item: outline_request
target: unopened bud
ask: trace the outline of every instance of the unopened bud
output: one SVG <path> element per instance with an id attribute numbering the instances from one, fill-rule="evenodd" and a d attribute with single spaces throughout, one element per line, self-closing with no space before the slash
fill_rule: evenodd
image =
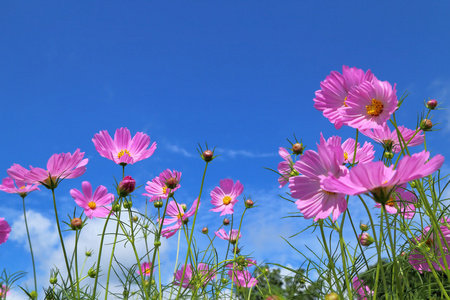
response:
<path id="1" fill-rule="evenodd" d="M 182 205 L 181 203 L 181 206 L 184 212 L 187 210 L 187 205 L 183 203 Z"/>
<path id="2" fill-rule="evenodd" d="M 132 201 L 130 200 L 128 201 L 126 201 L 123 203 L 123 207 L 126 209 L 130 209 L 132 206 Z"/>
<path id="3" fill-rule="evenodd" d="M 228 225 L 230 224 L 230 220 L 227 218 L 226 217 L 223 221 L 223 225 L 227 226 Z"/>
<path id="4" fill-rule="evenodd" d="M 367 246 L 371 245 L 374 241 L 374 239 L 366 232 L 365 232 L 358 236 L 359 243 L 363 246 Z"/>
<path id="5" fill-rule="evenodd" d="M 226 278 L 222 278 L 221 281 L 224 285 L 225 284 L 228 282 L 228 279 Z"/>
<path id="6" fill-rule="evenodd" d="M 55 277 L 51 277 L 49 281 L 51 285 L 52 284 L 53 285 L 57 283 L 57 278 Z"/>
<path id="7" fill-rule="evenodd" d="M 438 103 L 436 99 L 432 99 L 428 101 L 426 105 L 427 108 L 430 109 L 435 109 L 438 104 Z"/>
<path id="8" fill-rule="evenodd" d="M 161 208 L 163 206 L 163 202 L 161 201 L 154 201 L 154 207 L 157 208 Z"/>
<path id="9" fill-rule="evenodd" d="M 394 153 L 390 152 L 384 152 L 384 157 L 387 159 L 392 159 L 394 157 Z"/>
<path id="10" fill-rule="evenodd" d="M 420 128 L 424 131 L 428 131 L 432 129 L 433 125 L 431 121 L 432 120 L 426 119 L 422 120 L 422 121 L 420 125 Z"/>
<path id="11" fill-rule="evenodd" d="M 415 188 L 417 186 L 415 181 L 412 181 L 408 184 L 410 184 L 411 188 Z"/>
<path id="12" fill-rule="evenodd" d="M 240 249 L 239 247 L 234 247 L 233 249 L 233 253 L 239 254 L 241 250 Z"/>
<path id="13" fill-rule="evenodd" d="M 135 181 L 131 176 L 125 176 L 121 182 L 119 183 L 118 190 L 119 194 L 121 197 L 125 197 L 129 194 L 133 192 L 135 189 L 136 182 Z"/>
<path id="14" fill-rule="evenodd" d="M 154 246 L 157 247 L 161 246 L 161 241 L 160 240 L 156 240 L 155 242 L 154 240 Z"/>
<path id="15" fill-rule="evenodd" d="M 30 295 L 33 299 L 37 299 L 38 293 L 36 291 L 32 291 L 31 290 Z"/>
<path id="16" fill-rule="evenodd" d="M 133 216 L 132 220 L 134 221 L 132 222 L 137 222 L 138 221 L 138 217 L 137 216 Z"/>
<path id="17" fill-rule="evenodd" d="M 204 227 L 202 230 L 203 235 L 204 234 L 208 234 L 209 230 L 208 231 L 208 227 Z"/>
<path id="18" fill-rule="evenodd" d="M 96 270 L 94 268 L 90 268 L 88 271 L 88 276 L 91 278 L 95 278 L 96 276 Z"/>
<path id="19" fill-rule="evenodd" d="M 112 211 L 117 212 L 121 210 L 121 205 L 118 203 L 114 204 L 113 203 L 112 210 Z"/>
<path id="20" fill-rule="evenodd" d="M 82 222 L 81 218 L 74 218 L 72 219 L 70 224 L 72 229 L 74 230 L 78 230 L 82 228 L 83 226 L 83 220 Z"/>
<path id="21" fill-rule="evenodd" d="M 85 254 L 86 257 L 90 257 L 92 254 L 92 252 L 90 251 L 86 251 Z"/>
<path id="22" fill-rule="evenodd" d="M 176 178 L 172 177 L 170 177 L 166 182 L 166 186 L 170 189 L 175 189 L 178 184 L 178 180 Z"/>
<path id="23" fill-rule="evenodd" d="M 292 147 L 293 154 L 294 153 L 298 155 L 301 155 L 303 152 L 304 148 L 302 144 L 300 143 L 295 143 Z"/>
<path id="24" fill-rule="evenodd" d="M 247 199 L 245 202 L 245 207 L 247 208 L 251 208 L 254 204 L 254 203 L 251 199 Z"/>
<path id="25" fill-rule="evenodd" d="M 363 223 L 361 223 L 360 226 L 361 231 L 363 231 L 364 232 L 369 230 L 369 226 Z"/>
<path id="26" fill-rule="evenodd" d="M 333 292 L 329 294 L 328 293 L 325 297 L 325 300 L 339 300 L 339 295 L 337 293 Z"/>
<path id="27" fill-rule="evenodd" d="M 213 158 L 213 154 L 214 155 L 212 151 L 210 150 L 205 150 L 202 155 L 202 159 L 206 162 L 210 162 Z"/>

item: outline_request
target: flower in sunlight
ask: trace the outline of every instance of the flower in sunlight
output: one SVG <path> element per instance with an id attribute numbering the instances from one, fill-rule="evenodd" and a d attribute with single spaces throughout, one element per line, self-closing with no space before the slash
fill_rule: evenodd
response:
<path id="1" fill-rule="evenodd" d="M 110 207 L 105 207 L 114 201 L 114 196 L 112 193 L 108 193 L 107 189 L 103 185 L 98 186 L 93 195 L 92 192 L 92 188 L 91 184 L 87 181 L 82 181 L 82 192 L 76 189 L 71 189 L 70 192 L 71 195 L 79 206 L 84 209 L 85 215 L 91 219 L 94 217 L 99 218 L 108 216 L 110 212 Z"/>
<path id="2" fill-rule="evenodd" d="M 324 116 L 329 119 L 330 122 L 334 124 L 336 129 L 340 129 L 345 123 L 342 118 L 341 112 L 343 108 L 347 107 L 347 97 L 349 96 L 349 92 L 359 85 L 364 82 L 372 83 L 376 79 L 369 69 L 366 73 L 362 70 L 354 67 L 350 68 L 347 66 L 343 66 L 341 75 L 338 71 L 332 71 L 330 75 L 327 76 L 325 80 L 320 83 L 321 90 L 315 92 L 314 107 L 320 111 L 322 111 Z"/>
<path id="3" fill-rule="evenodd" d="M 173 193 L 180 188 L 180 184 L 179 184 L 182 173 L 174 170 L 172 171 L 168 169 L 161 173 L 161 174 L 150 181 L 147 182 L 145 189 L 148 193 L 143 193 L 144 196 L 150 197 L 150 202 L 167 199 L 169 195 L 168 196 L 169 191 Z"/>
<path id="4" fill-rule="evenodd" d="M 252 275 L 249 271 L 245 270 L 239 271 L 241 270 L 228 270 L 228 275 L 233 281 L 237 286 L 248 288 L 253 287 L 258 283 L 258 280 L 252 276 Z"/>
<path id="5" fill-rule="evenodd" d="M 174 223 L 174 225 L 170 226 L 164 228 L 161 233 L 164 237 L 168 238 L 172 236 L 182 227 L 183 223 L 185 224 L 189 221 L 188 218 L 194 215 L 196 210 L 200 206 L 200 202 L 197 198 L 193 203 L 190 209 L 186 212 L 184 209 L 182 204 L 179 204 L 174 201 L 170 201 L 167 207 L 166 215 L 162 225 L 168 225 Z M 161 222 L 161 219 L 158 221 Z"/>
<path id="6" fill-rule="evenodd" d="M 289 181 L 289 177 L 293 176 L 294 175 L 298 175 L 298 172 L 294 169 L 293 168 L 293 164 L 294 164 L 290 154 L 285 148 L 281 147 L 279 149 L 279 154 L 284 160 L 279 163 L 277 169 L 278 169 L 278 173 L 282 175 L 277 179 L 280 184 L 279 188 L 281 188 L 286 185 Z"/>
<path id="7" fill-rule="evenodd" d="M 241 238 L 242 236 L 241 232 L 239 230 L 235 229 L 230 230 L 228 234 L 226 232 L 224 229 L 220 229 L 220 230 L 215 232 L 215 235 L 221 239 L 229 241 L 232 244 L 236 244 L 237 240 Z"/>
<path id="8" fill-rule="evenodd" d="M 343 152 L 344 158 L 344 163 L 353 163 L 353 159 L 357 163 L 363 164 L 368 162 L 373 161 L 375 152 L 371 143 L 365 142 L 361 148 L 360 143 L 357 143 L 356 152 L 356 156 L 354 156 L 355 152 L 355 140 L 349 137 L 342 145 Z"/>
<path id="9" fill-rule="evenodd" d="M 189 263 L 186 268 L 184 264 L 181 269 L 176 271 L 174 275 L 175 275 L 175 280 L 174 284 L 179 286 L 181 283 L 181 287 L 193 289 L 198 289 L 203 287 L 210 281 L 216 277 L 216 271 L 213 269 L 209 269 L 208 265 L 203 263 L 199 263 L 196 269 Z M 184 271 L 184 277 L 182 276 Z"/>
<path id="10" fill-rule="evenodd" d="M 78 148 L 73 154 L 69 153 L 53 154 L 47 162 L 47 170 L 40 168 L 35 168 L 31 167 L 31 169 L 25 176 L 25 181 L 34 184 L 41 184 L 50 189 L 55 189 L 63 179 L 77 178 L 84 174 L 86 170 L 86 164 L 88 163 L 88 159 L 83 159 L 85 153 L 80 151 Z"/>
<path id="11" fill-rule="evenodd" d="M 153 267 L 151 261 L 150 263 L 146 262 L 143 262 L 141 265 L 141 269 L 136 271 L 138 275 L 139 274 L 143 274 L 143 276 L 150 276 L 153 270 Z"/>
<path id="12" fill-rule="evenodd" d="M 364 285 L 364 282 L 357 277 L 354 277 L 352 281 L 353 289 L 356 291 L 358 299 L 361 300 L 368 300 L 368 297 L 366 296 L 371 296 L 375 293 L 374 292 L 370 290 L 370 288 L 366 285 Z"/>
<path id="13" fill-rule="evenodd" d="M 0 218 L 0 244 L 2 244 L 6 242 L 8 238 L 11 231 L 11 229 L 10 225 L 6 222 L 4 218 Z"/>
<path id="14" fill-rule="evenodd" d="M 100 131 L 99 133 L 95 134 L 92 140 L 96 149 L 100 155 L 113 161 L 117 164 L 125 165 L 129 164 L 133 164 L 138 161 L 148 158 L 153 154 L 156 148 L 156 143 L 154 143 L 147 149 L 150 144 L 150 138 L 148 135 L 138 131 L 132 139 L 130 132 L 127 128 L 120 128 L 115 131 L 114 141 L 106 130 Z"/>
<path id="15" fill-rule="evenodd" d="M 227 214 L 234 214 L 234 206 L 238 201 L 237 197 L 241 195 L 244 188 L 242 184 L 237 180 L 235 185 L 232 179 L 221 179 L 220 182 L 220 187 L 216 187 L 212 190 L 210 194 L 212 199 L 211 202 L 215 207 L 209 211 L 221 212 L 220 216 Z"/>
<path id="16" fill-rule="evenodd" d="M 13 179 L 9 177 L 7 177 L 2 180 L 2 184 L 0 186 L 0 190 L 9 193 L 16 193 L 20 195 L 22 197 L 24 197 L 29 193 L 36 190 L 41 190 L 36 186 L 38 185 L 31 185 L 24 182 L 16 179 L 15 184 Z"/>
<path id="17" fill-rule="evenodd" d="M 392 191 L 388 200 L 385 204 L 386 212 L 393 214 L 397 214 L 398 211 L 405 219 L 413 219 L 415 212 L 415 208 L 414 203 L 418 202 L 415 194 L 411 192 L 406 190 L 407 184 L 405 183 L 395 188 L 393 191 Z M 381 208 L 381 203 L 376 203 L 375 207 Z"/>

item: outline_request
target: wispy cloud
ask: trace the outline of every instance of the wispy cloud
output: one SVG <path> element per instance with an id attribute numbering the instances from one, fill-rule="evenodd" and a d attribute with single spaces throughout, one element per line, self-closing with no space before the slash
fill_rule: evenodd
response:
<path id="1" fill-rule="evenodd" d="M 176 145 L 166 145 L 166 148 L 170 151 L 174 153 L 180 154 L 186 157 L 190 157 L 189 158 L 194 156 L 193 154 L 189 152 L 185 149 Z"/>
<path id="2" fill-rule="evenodd" d="M 450 97 L 450 79 L 447 79 L 437 78 L 430 84 L 429 89 L 431 90 L 431 94 L 433 98 L 436 98 L 439 103 L 441 103 Z M 445 122 L 443 126 L 444 130 L 448 132 L 450 131 L 450 115 L 447 113 L 448 114 L 444 114 Z"/>
<path id="3" fill-rule="evenodd" d="M 278 156 L 277 152 L 271 153 L 257 153 L 246 150 L 235 150 L 231 149 L 217 148 L 215 152 L 215 154 L 221 155 L 232 158 L 242 157 L 251 158 L 258 158 L 267 157 Z"/>

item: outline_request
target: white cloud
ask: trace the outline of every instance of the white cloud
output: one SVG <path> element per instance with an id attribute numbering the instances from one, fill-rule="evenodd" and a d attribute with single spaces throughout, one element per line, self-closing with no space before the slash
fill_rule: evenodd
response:
<path id="1" fill-rule="evenodd" d="M 216 148 L 215 155 L 221 155 L 232 158 L 240 157 L 255 158 L 270 157 L 279 155 L 276 153 L 256 153 L 246 150 L 236 150 L 220 148 Z"/>
<path id="2" fill-rule="evenodd" d="M 449 101 L 445 101 L 450 97 L 450 79 L 445 79 L 437 78 L 430 84 L 429 88 L 432 92 L 432 98 L 435 98 L 438 102 L 439 103 L 447 102 Z M 450 114 L 446 113 L 443 113 L 445 121 L 444 122 L 443 127 L 446 131 L 450 131 Z"/>
<path id="3" fill-rule="evenodd" d="M 189 158 L 194 156 L 193 154 L 189 152 L 185 149 L 176 145 L 166 145 L 166 148 L 170 151 L 174 153 L 181 154 L 182 156 L 189 157 Z"/>

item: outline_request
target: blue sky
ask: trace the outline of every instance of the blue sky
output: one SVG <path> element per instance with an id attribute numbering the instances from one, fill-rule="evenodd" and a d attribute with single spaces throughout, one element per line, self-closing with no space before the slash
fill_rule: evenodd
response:
<path id="1" fill-rule="evenodd" d="M 262 168 L 276 168 L 279 161 L 278 146 L 289 146 L 285 138 L 293 139 L 293 133 L 313 150 L 321 132 L 327 137 L 338 133 L 345 139 L 354 135 L 353 129 L 344 128 L 338 131 L 313 106 L 314 92 L 320 88 L 319 83 L 333 70 L 341 71 L 343 65 L 371 70 L 380 79 L 396 84 L 399 98 L 406 90 L 411 93 L 397 117 L 399 124 L 414 127 L 424 99 L 433 98 L 445 103 L 450 94 L 450 63 L 448 59 L 450 18 L 450 3 L 437 1 L 433 6 L 417 1 L 405 3 L 374 2 L 290 1 L 155 2 L 83 1 L 64 3 L 53 1 L 30 2 L 4 1 L 0 3 L 0 98 L 3 129 L 0 134 L 3 145 L 0 167 L 5 178 L 7 169 L 14 163 L 43 168 L 51 154 L 81 149 L 90 160 L 86 174 L 80 178 L 64 181 L 56 191 L 61 216 L 72 212 L 75 204 L 69 193 L 70 188 L 81 189 L 81 181 L 88 180 L 95 187 L 101 184 L 111 189 L 114 176 L 121 177 L 121 168 L 97 153 L 91 140 L 101 129 L 113 134 L 118 127 L 128 127 L 132 133 L 143 131 L 159 146 L 152 157 L 127 168 L 127 173 L 143 184 L 168 168 L 183 172 L 180 198 L 189 205 L 197 196 L 203 165 L 196 152 L 197 142 L 216 146 L 220 157 L 210 165 L 207 176 L 199 226 L 218 227 L 217 215 L 207 212 L 211 207 L 209 193 L 224 177 L 239 180 L 244 186 L 244 193 L 258 201 L 259 207 L 250 211 L 244 222 L 245 249 L 260 261 L 265 260 L 298 266 L 303 262 L 277 235 L 287 237 L 311 224 L 310 220 L 280 218 L 296 210 L 296 206 L 280 199 L 276 174 Z M 0 246 L 0 269 L 31 271 L 25 236 L 20 235 L 21 197 L 3 193 L 0 215 L 16 226 L 8 242 Z M 57 242 L 55 238 L 51 194 L 43 189 L 27 196 L 27 208 L 33 218 L 32 239 L 43 256 L 54 253 Z M 450 117 L 446 110 L 434 112 L 433 120 L 441 130 L 427 135 L 428 146 L 436 153 L 449 154 Z M 48 275 L 48 259 L 41 258 L 38 263 L 44 284 Z M 294 238 L 293 243 L 299 247 L 310 242 L 311 236 Z M 171 257 L 177 242 L 169 241 L 166 246 L 167 260 Z M 238 203 L 238 213 L 243 212 L 243 200 Z M 134 202 L 145 201 L 140 196 Z"/>

